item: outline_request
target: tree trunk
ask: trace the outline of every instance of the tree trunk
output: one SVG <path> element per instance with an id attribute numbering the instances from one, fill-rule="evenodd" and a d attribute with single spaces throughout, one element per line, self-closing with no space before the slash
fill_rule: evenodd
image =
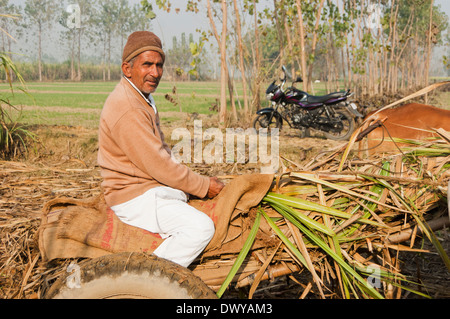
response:
<path id="1" fill-rule="evenodd" d="M 219 46 L 221 57 L 221 90 L 219 114 L 219 125 L 223 127 L 225 126 L 227 107 L 226 90 L 228 77 L 228 73 L 226 61 L 226 46 L 227 24 L 227 7 L 226 0 L 221 1 L 222 14 L 223 18 L 222 27 L 222 33 L 220 38 L 213 19 L 210 0 L 207 0 L 207 7 L 208 15 L 213 32 Z"/>
<path id="2" fill-rule="evenodd" d="M 315 60 L 315 53 L 317 42 L 318 35 L 317 34 L 320 22 L 320 19 L 322 10 L 324 3 L 325 0 L 321 0 L 319 4 L 318 8 L 316 8 L 316 17 L 315 15 L 316 20 L 314 29 L 312 42 L 311 47 L 311 54 L 314 58 Z M 308 92 L 311 90 L 311 86 L 313 67 L 314 64 L 312 60 L 308 68 L 308 75 L 307 90 Z M 299 2 L 299 0 L 296 1 Z"/>
<path id="3" fill-rule="evenodd" d="M 433 14 L 433 6 L 434 0 L 431 0 L 430 6 L 429 25 L 427 40 L 427 56 L 426 58 L 424 83 L 423 86 L 427 86 L 429 83 L 429 79 L 430 59 L 431 59 L 432 35 Z M 425 97 L 425 104 L 429 103 L 428 102 L 428 94 L 426 94 Z"/>
<path id="4" fill-rule="evenodd" d="M 220 122 L 225 124 L 226 116 L 227 103 L 226 98 L 226 83 L 228 75 L 227 65 L 226 58 L 226 47 L 227 25 L 227 7 L 226 0 L 222 0 L 221 3 L 223 21 L 222 22 L 222 26 L 221 43 L 220 47 L 221 57 L 221 95 L 220 118 Z"/>
<path id="5" fill-rule="evenodd" d="M 109 32 L 108 35 L 108 61 L 107 78 L 109 82 L 111 79 L 111 32 Z"/>
<path id="6" fill-rule="evenodd" d="M 281 25 L 282 24 L 279 20 L 278 10 L 279 11 L 281 11 L 282 19 L 282 23 L 285 19 L 284 0 L 281 1 L 280 5 L 277 5 L 277 0 L 273 0 L 274 8 L 275 25 L 277 32 L 279 48 L 280 62 L 280 67 L 284 65 L 285 63 L 284 43 L 284 39 L 282 30 Z"/>
<path id="7" fill-rule="evenodd" d="M 42 82 L 42 25 L 40 22 L 38 25 L 38 65 L 39 81 Z"/>
<path id="8" fill-rule="evenodd" d="M 260 97 L 260 81 L 261 83 L 260 74 L 260 66 L 261 60 L 259 48 L 260 47 L 258 27 L 257 23 L 256 0 L 253 0 L 254 9 L 255 39 L 255 43 L 254 47 L 255 47 L 254 70 L 254 82 L 253 99 L 253 103 L 254 109 L 259 109 L 261 104 Z"/>
<path id="9" fill-rule="evenodd" d="M 231 108 L 234 120 L 237 121 L 238 117 L 237 118 L 237 113 L 234 95 L 234 86 L 233 84 L 234 72 L 232 68 L 232 73 L 230 77 L 230 74 L 228 66 L 227 68 L 227 80 L 228 88 L 230 99 Z"/>
<path id="10" fill-rule="evenodd" d="M 238 1 L 234 0 L 234 5 L 236 20 L 236 30 L 238 37 L 239 59 L 239 68 L 241 73 L 242 79 L 243 90 L 244 108 L 244 115 L 248 115 L 249 113 L 249 109 L 247 91 L 247 84 L 245 72 L 244 59 L 244 53 L 242 37 L 241 28 L 241 24 L 239 11 L 237 6 L 237 2 Z"/>
<path id="11" fill-rule="evenodd" d="M 301 5 L 300 0 L 296 0 L 296 4 L 298 12 L 299 26 L 299 35 L 300 39 L 301 55 L 300 53 L 301 59 L 301 72 L 303 80 L 303 90 L 307 91 L 308 87 L 309 79 L 307 75 L 306 60 L 305 40 L 305 36 L 303 20 Z"/>
<path id="12" fill-rule="evenodd" d="M 284 23 L 284 27 L 289 50 L 289 56 L 294 62 L 294 58 L 296 60 L 298 65 L 300 66 L 301 64 L 299 61 L 297 56 L 294 56 L 293 49 L 293 45 L 289 28 L 288 23 L 285 19 Z M 293 67 L 294 69 L 294 63 L 292 63 Z M 294 74 L 294 73 L 295 72 L 291 73 Z"/>
<path id="13" fill-rule="evenodd" d="M 73 29 L 69 31 L 71 34 L 71 49 L 70 64 L 71 68 L 70 73 L 70 79 L 72 82 L 75 78 L 75 68 L 74 64 L 75 56 L 74 58 L 75 42 L 75 36 L 74 31 Z"/>
<path id="14" fill-rule="evenodd" d="M 78 29 L 78 44 L 77 61 L 77 81 L 81 81 L 82 77 L 81 70 L 81 33 L 82 33 L 81 29 L 82 28 Z"/>
<path id="15" fill-rule="evenodd" d="M 106 39 L 103 39 L 103 47 L 102 64 L 102 72 L 103 80 L 105 83 L 106 79 L 106 71 L 105 67 L 106 61 Z"/>

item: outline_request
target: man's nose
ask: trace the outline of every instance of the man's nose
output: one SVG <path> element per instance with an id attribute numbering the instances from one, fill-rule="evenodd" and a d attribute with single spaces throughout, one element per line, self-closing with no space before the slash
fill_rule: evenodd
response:
<path id="1" fill-rule="evenodd" d="M 161 77 L 161 73 L 162 73 L 160 68 L 156 65 L 152 65 L 149 71 L 149 73 L 152 77 L 156 78 L 160 78 Z"/>

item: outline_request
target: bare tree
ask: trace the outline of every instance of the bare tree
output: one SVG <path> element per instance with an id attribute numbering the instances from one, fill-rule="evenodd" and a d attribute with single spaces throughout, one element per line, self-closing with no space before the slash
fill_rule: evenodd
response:
<path id="1" fill-rule="evenodd" d="M 242 35 L 241 24 L 241 20 L 238 7 L 237 4 L 237 0 L 233 0 L 235 16 L 236 20 L 236 30 L 238 38 L 239 65 L 239 69 L 241 73 L 243 88 L 244 109 L 244 113 L 246 116 L 249 112 L 248 100 L 247 93 L 247 85 L 245 68 L 244 63 L 244 49 Z"/>
<path id="2" fill-rule="evenodd" d="M 25 11 L 25 25 L 30 29 L 34 26 L 36 26 L 38 35 L 38 63 L 39 81 L 42 81 L 42 45 L 43 33 L 46 28 L 52 28 L 52 21 L 55 15 L 54 15 L 57 6 L 55 0 L 27 0 L 25 3 L 24 13 Z"/>
<path id="3" fill-rule="evenodd" d="M 301 72 L 303 80 L 303 88 L 306 92 L 307 91 L 309 80 L 307 71 L 306 58 L 305 38 L 305 34 L 303 18 L 303 14 L 301 6 L 301 2 L 300 0 L 296 0 L 297 9 L 298 15 L 299 36 L 300 40 L 301 52 L 300 56 L 301 60 Z"/>
<path id="4" fill-rule="evenodd" d="M 318 40 L 318 32 L 321 14 L 324 3 L 325 0 L 320 0 L 320 2 L 318 5 L 315 9 L 316 14 L 315 17 L 316 21 L 315 22 L 315 27 L 314 27 L 312 40 L 311 47 L 311 51 L 310 55 L 314 58 L 315 58 L 315 53 Z M 304 79 L 304 81 L 308 80 L 307 83 L 307 91 L 311 91 L 311 85 L 313 68 L 313 64 L 312 61 L 309 65 L 308 70 L 308 74 L 307 78 Z M 297 0 L 297 4 L 299 1 Z"/>
<path id="5" fill-rule="evenodd" d="M 222 24 L 222 31 L 221 36 L 219 36 L 213 17 L 210 0 L 207 0 L 207 4 L 208 16 L 214 35 L 218 43 L 220 51 L 221 59 L 221 88 L 219 116 L 219 124 L 223 126 L 225 125 L 227 110 L 226 87 L 227 86 L 228 74 L 226 55 L 226 48 L 227 26 L 227 16 L 228 18 L 226 0 L 221 0 Z"/>

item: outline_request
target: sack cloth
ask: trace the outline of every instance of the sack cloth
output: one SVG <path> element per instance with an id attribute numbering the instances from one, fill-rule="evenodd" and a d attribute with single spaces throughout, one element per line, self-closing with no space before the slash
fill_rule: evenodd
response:
<path id="1" fill-rule="evenodd" d="M 115 214 L 106 204 L 102 195 L 87 199 L 57 198 L 48 202 L 44 205 L 39 232 L 39 247 L 43 260 L 47 261 L 59 258 L 75 258 L 79 257 L 94 258 L 108 254 L 120 252 L 153 252 L 164 240 L 159 235 L 121 222 Z M 215 224 L 216 228 L 215 234 L 202 256 L 212 256 L 226 253 L 235 253 L 240 251 L 255 216 L 251 208 L 257 206 L 271 187 L 274 175 L 268 174 L 252 174 L 239 176 L 230 181 L 215 199 L 202 200 L 198 199 L 189 201 L 190 205 L 205 213 L 211 217 Z M 253 248 L 271 245 L 270 228 L 267 224 L 261 223 L 262 232 L 257 238 Z"/>

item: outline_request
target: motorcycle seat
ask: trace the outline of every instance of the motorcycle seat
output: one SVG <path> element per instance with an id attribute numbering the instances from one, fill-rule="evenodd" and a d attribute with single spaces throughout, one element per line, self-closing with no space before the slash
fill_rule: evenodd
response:
<path id="1" fill-rule="evenodd" d="M 309 95 L 307 99 L 307 102 L 310 103 L 321 103 L 325 102 L 330 99 L 336 98 L 340 98 L 345 96 L 346 95 L 346 91 L 339 91 L 341 92 L 336 92 L 321 96 L 315 96 Z"/>

